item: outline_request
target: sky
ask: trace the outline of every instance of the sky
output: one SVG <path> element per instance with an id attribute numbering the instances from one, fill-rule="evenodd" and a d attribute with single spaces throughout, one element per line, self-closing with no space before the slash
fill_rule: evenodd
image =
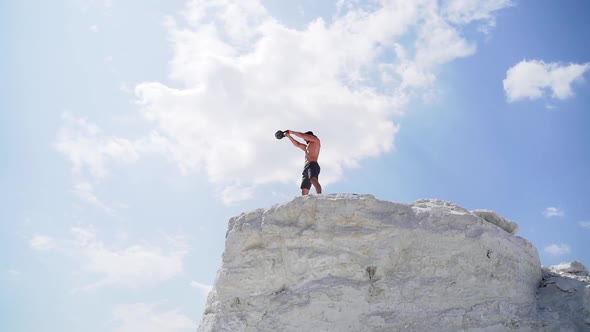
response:
<path id="1" fill-rule="evenodd" d="M 320 181 L 325 194 L 346 193 L 371 194 L 379 199 L 400 202 L 435 197 L 470 209 L 490 209 L 520 225 L 519 235 L 537 247 L 543 266 L 577 260 L 590 267 L 590 112 L 589 2 L 585 1 L 515 0 L 318 1 L 230 0 L 79 0 L 43 1 L 0 1 L 0 156 L 0 328 L 6 331 L 194 331 L 201 318 L 207 296 L 221 262 L 228 219 L 247 211 L 289 201 L 300 194 L 299 185 L 304 154 L 287 141 L 274 139 L 275 130 L 313 131 L 322 141 Z"/>

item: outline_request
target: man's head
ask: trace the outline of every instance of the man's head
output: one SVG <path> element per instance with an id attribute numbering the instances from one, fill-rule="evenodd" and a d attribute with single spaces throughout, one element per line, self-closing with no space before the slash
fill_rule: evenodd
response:
<path id="1" fill-rule="evenodd" d="M 312 131 L 308 131 L 303 134 L 315 136 Z M 305 140 L 306 143 L 309 144 L 309 141 Z"/>

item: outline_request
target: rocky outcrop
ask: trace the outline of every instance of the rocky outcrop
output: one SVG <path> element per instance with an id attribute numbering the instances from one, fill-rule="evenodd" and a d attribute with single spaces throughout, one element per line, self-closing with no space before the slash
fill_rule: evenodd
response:
<path id="1" fill-rule="evenodd" d="M 512 331 L 554 330 L 560 323 L 543 309 L 540 315 L 537 298 L 543 274 L 537 251 L 528 241 L 513 235 L 518 226 L 490 211 L 482 210 L 470 212 L 454 204 L 438 200 L 422 200 L 407 204 L 380 201 L 369 195 L 340 195 L 301 196 L 288 203 L 243 214 L 230 220 L 222 264 L 207 303 L 199 331 Z"/>
<path id="2" fill-rule="evenodd" d="M 547 268 L 542 268 L 543 276 L 542 281 L 537 293 L 539 314 L 543 316 L 543 320 L 556 331 L 590 331 L 590 277 L 587 268 L 579 262 L 573 262 L 571 263 L 564 263 Z"/>

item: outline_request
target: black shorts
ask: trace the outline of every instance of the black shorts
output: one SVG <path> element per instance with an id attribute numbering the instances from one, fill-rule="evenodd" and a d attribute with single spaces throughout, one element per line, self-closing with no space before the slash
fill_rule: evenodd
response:
<path id="1" fill-rule="evenodd" d="M 302 178 L 301 189 L 310 189 L 311 187 L 311 183 L 310 179 L 316 177 L 314 178 L 318 178 L 320 173 L 320 167 L 318 163 L 316 162 L 311 162 L 307 164 L 306 164 L 303 171 L 302 176 L 303 174 Z"/>

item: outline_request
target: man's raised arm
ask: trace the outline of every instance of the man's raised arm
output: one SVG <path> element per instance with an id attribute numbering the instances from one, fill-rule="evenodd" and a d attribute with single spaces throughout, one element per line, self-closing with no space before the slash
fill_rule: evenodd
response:
<path id="1" fill-rule="evenodd" d="M 319 142 L 319 140 L 316 136 L 303 133 L 294 131 L 289 131 L 290 133 L 295 135 L 303 139 L 308 142 Z"/>
<path id="2" fill-rule="evenodd" d="M 286 136 L 289 138 L 293 145 L 303 150 L 304 151 L 306 151 L 306 145 L 303 144 L 299 142 L 292 137 L 291 138 L 291 134 L 295 134 L 297 136 L 301 137 L 301 136 L 297 134 L 305 135 L 303 134 L 298 132 L 287 130 L 286 132 Z"/>

